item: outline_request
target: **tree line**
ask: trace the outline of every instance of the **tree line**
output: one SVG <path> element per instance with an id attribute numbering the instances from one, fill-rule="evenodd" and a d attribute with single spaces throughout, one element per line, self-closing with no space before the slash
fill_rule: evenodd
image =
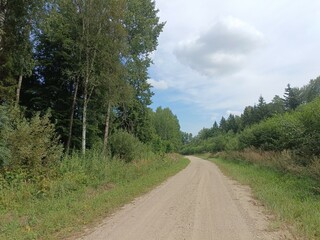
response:
<path id="1" fill-rule="evenodd" d="M 0 0 L 0 131 L 1 138 L 0 145 L 0 166 L 7 166 L 18 158 L 22 165 L 35 158 L 30 152 L 43 145 L 43 149 L 58 152 L 53 158 L 58 159 L 61 154 L 79 150 L 84 154 L 89 148 L 99 148 L 106 154 L 112 153 L 121 155 L 121 148 L 127 143 L 147 145 L 152 151 L 159 152 L 176 151 L 181 144 L 182 138 L 178 118 L 167 108 L 158 108 L 155 112 L 150 109 L 153 94 L 148 83 L 148 68 L 152 63 L 151 54 L 155 51 L 158 44 L 158 38 L 165 24 L 160 22 L 154 0 L 20 0 L 14 1 Z M 40 163 L 51 158 L 44 154 L 38 158 Z M 30 159 L 23 158 L 23 151 L 28 152 Z M 29 143 L 36 139 L 43 139 L 35 144 Z M 22 134 L 25 140 L 29 134 L 30 141 L 22 141 Z M 23 148 L 19 156 L 14 155 Z"/>
<path id="2" fill-rule="evenodd" d="M 249 148 L 261 151 L 268 151 L 279 152 L 288 151 L 298 163 L 305 166 L 313 162 L 320 154 L 318 145 L 320 128 L 320 77 L 317 77 L 301 88 L 296 87 L 292 87 L 288 84 L 284 92 L 283 97 L 276 95 L 268 104 L 261 95 L 255 105 L 246 107 L 240 116 L 230 114 L 228 118 L 222 117 L 219 123 L 215 122 L 212 127 L 203 129 L 183 147 L 182 152 L 188 154 L 207 152 L 215 153 L 225 151 L 242 151 Z"/>

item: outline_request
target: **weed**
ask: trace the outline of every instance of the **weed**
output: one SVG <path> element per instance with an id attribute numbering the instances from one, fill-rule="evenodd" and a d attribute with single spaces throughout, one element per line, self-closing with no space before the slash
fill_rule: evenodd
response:
<path id="1" fill-rule="evenodd" d="M 242 161 L 238 161 L 218 159 L 211 160 L 216 163 L 224 173 L 230 176 L 241 183 L 249 185 L 253 190 L 254 195 L 266 205 L 268 209 L 272 210 L 278 216 L 278 220 L 280 220 L 291 223 L 295 228 L 295 233 L 298 235 L 303 235 L 307 237 L 307 239 L 320 239 L 320 195 L 317 193 L 319 182 L 312 178 L 291 173 L 285 173 L 276 170 L 269 167 Z"/>
<path id="2" fill-rule="evenodd" d="M 88 151 L 88 155 L 84 157 L 76 153 L 64 159 L 55 169 L 56 174 L 47 178 L 42 178 L 35 181 L 26 182 L 24 177 L 13 173 L 9 181 L 0 174 L 0 239 L 52 239 L 63 238 L 76 231 L 80 231 L 83 226 L 98 220 L 106 216 L 122 205 L 132 200 L 137 196 L 146 192 L 183 168 L 189 163 L 187 159 L 165 157 L 161 158 L 152 154 L 146 154 L 147 158 L 129 163 L 116 159 L 108 159 L 93 151 Z"/>

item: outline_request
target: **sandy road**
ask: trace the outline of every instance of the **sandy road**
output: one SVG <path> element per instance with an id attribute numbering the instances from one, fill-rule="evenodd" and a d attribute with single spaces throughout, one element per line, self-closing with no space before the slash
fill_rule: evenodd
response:
<path id="1" fill-rule="evenodd" d="M 194 157 L 188 157 L 191 161 L 188 167 L 149 193 L 137 199 L 133 202 L 125 206 L 112 216 L 106 219 L 97 227 L 81 239 L 94 240 L 102 239 L 111 240 L 186 240 L 192 239 L 197 240 L 204 240 L 215 239 L 219 240 L 282 239 L 290 239 L 288 233 L 281 231 L 270 231 L 268 217 L 264 212 L 264 209 L 251 197 L 250 189 L 226 178 L 215 165 L 210 162 Z"/>

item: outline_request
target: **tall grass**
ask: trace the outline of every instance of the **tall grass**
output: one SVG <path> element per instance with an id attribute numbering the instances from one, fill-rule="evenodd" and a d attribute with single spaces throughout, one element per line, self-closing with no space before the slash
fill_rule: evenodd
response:
<path id="1" fill-rule="evenodd" d="M 316 180 L 309 177 L 295 174 L 288 172 L 285 173 L 270 167 L 249 162 L 221 159 L 215 159 L 211 160 L 218 165 L 223 172 L 238 181 L 251 187 L 255 196 L 265 204 L 269 210 L 272 210 L 277 216 L 280 221 L 291 223 L 294 227 L 293 234 L 308 239 L 320 239 L 320 199 L 319 182 Z"/>
<path id="2" fill-rule="evenodd" d="M 310 177 L 314 179 L 319 182 L 319 189 L 320 187 L 320 157 L 310 157 L 307 164 L 302 164 L 304 163 L 303 159 L 306 158 L 292 152 L 288 150 L 279 152 L 275 151 L 264 151 L 253 148 L 248 148 L 241 151 L 232 151 L 215 153 L 210 155 L 212 157 L 227 159 L 237 161 L 241 161 L 250 163 L 261 166 L 268 167 L 272 168 L 283 173 L 290 173 L 294 174 L 298 176 L 303 176 Z"/>
<path id="3" fill-rule="evenodd" d="M 188 160 L 170 156 L 162 157 L 146 152 L 141 160 L 129 163 L 116 159 L 110 159 L 103 157 L 97 151 L 89 151 L 85 158 L 76 153 L 57 164 L 50 174 L 39 175 L 39 179 L 26 180 L 25 172 L 13 172 L 0 175 L 0 239 L 59 239 L 81 230 L 83 226 L 107 215 L 123 204 L 131 200 L 138 195 L 144 193 L 167 178 L 182 169 L 188 164 Z"/>

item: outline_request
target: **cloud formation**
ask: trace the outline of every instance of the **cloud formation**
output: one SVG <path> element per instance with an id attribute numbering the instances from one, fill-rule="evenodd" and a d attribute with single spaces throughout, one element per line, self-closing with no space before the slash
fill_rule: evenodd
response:
<path id="1" fill-rule="evenodd" d="M 188 66 L 203 75 L 211 77 L 213 76 L 231 74 L 236 72 L 243 67 L 249 54 L 263 44 L 264 40 L 263 34 L 250 25 L 234 17 L 227 17 L 219 21 L 206 32 L 196 39 L 186 41 L 179 44 L 174 51 L 174 53 L 179 61 L 183 64 Z"/>
<path id="2" fill-rule="evenodd" d="M 155 93 L 153 107 L 161 106 L 170 108 L 178 117 L 183 131 L 196 133 L 204 127 L 210 127 L 215 120 L 219 122 L 222 116 L 227 117 L 231 113 L 236 114 L 243 111 L 244 107 L 256 103 L 261 94 L 268 103 L 276 94 L 282 97 L 285 87 L 289 82 L 293 86 L 301 86 L 319 75 L 319 58 L 314 50 L 320 48 L 320 17 L 318 13 L 320 8 L 320 0 L 291 1 L 289 0 L 271 1 L 243 0 L 229 0 L 225 1 L 213 0 L 155 0 L 161 21 L 166 22 L 165 28 L 159 39 L 159 46 L 153 57 L 154 63 L 151 67 L 149 73 L 152 79 L 165 80 L 169 88 L 165 90 L 153 89 Z M 232 18 L 226 16 L 236 16 Z"/>
<path id="3" fill-rule="evenodd" d="M 168 85 L 165 81 L 161 80 L 162 81 L 157 81 L 153 79 L 148 79 L 148 83 L 154 88 L 159 90 L 163 90 L 168 89 Z"/>

